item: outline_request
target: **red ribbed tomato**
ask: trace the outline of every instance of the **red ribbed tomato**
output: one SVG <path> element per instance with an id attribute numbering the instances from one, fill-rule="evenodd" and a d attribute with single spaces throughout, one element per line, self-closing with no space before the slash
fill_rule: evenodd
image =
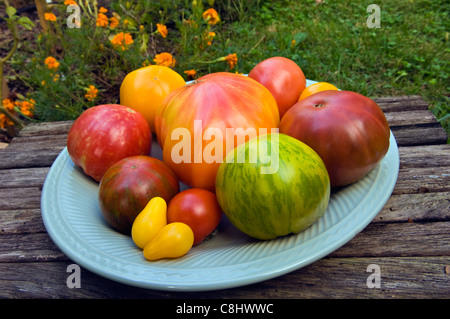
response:
<path id="1" fill-rule="evenodd" d="M 389 148 L 390 129 L 384 114 L 377 104 L 369 98 L 354 92 L 329 90 L 316 93 L 296 103 L 284 116 L 280 124 L 280 132 L 296 138 L 313 148 L 323 160 L 327 168 L 332 186 L 344 186 L 357 181 L 377 166 L 386 154 Z"/>
<path id="2" fill-rule="evenodd" d="M 256 81 L 248 77 L 231 73 L 222 72 L 205 75 L 192 83 L 171 92 L 160 109 L 156 117 L 155 124 L 158 141 L 163 150 L 163 159 L 175 172 L 181 181 L 192 187 L 206 189 L 214 191 L 217 170 L 227 152 L 233 149 L 238 145 L 257 135 L 269 133 L 279 125 L 279 115 L 276 102 L 269 90 Z"/>

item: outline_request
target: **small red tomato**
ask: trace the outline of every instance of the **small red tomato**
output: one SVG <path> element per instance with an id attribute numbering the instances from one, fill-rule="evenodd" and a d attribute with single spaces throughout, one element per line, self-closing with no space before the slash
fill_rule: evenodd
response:
<path id="1" fill-rule="evenodd" d="M 194 245 L 198 244 L 204 240 L 213 230 L 217 228 L 222 216 L 222 211 L 217 201 L 215 193 L 203 189 L 195 188 L 191 188 L 183 191 L 174 196 L 169 202 L 167 210 L 167 223 L 177 222 L 181 222 L 189 225 L 194 233 Z"/>

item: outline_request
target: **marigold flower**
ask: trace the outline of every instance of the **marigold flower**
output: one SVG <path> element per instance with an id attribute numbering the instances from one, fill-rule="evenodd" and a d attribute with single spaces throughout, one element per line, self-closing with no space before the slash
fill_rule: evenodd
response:
<path id="1" fill-rule="evenodd" d="M 131 35 L 128 33 L 120 32 L 122 33 L 118 33 L 111 41 L 112 45 L 116 48 L 121 48 L 124 52 L 128 47 L 128 46 L 132 44 L 134 42 Z"/>
<path id="2" fill-rule="evenodd" d="M 88 101 L 92 101 L 93 99 L 97 97 L 98 91 L 98 89 L 93 85 L 89 85 L 89 87 L 86 92 L 85 97 Z"/>
<path id="3" fill-rule="evenodd" d="M 119 19 L 115 17 L 111 17 L 109 20 L 110 22 L 109 26 L 114 29 L 115 28 L 119 25 Z"/>
<path id="4" fill-rule="evenodd" d="M 97 17 L 96 24 L 97 26 L 102 27 L 107 27 L 108 25 L 108 17 L 103 13 L 99 13 Z"/>
<path id="5" fill-rule="evenodd" d="M 44 13 L 44 16 L 45 20 L 52 21 L 56 21 L 56 16 L 52 13 Z"/>
<path id="6" fill-rule="evenodd" d="M 1 113 L 0 114 L 0 128 L 5 128 L 5 127 L 14 125 L 14 122 L 9 119 L 5 114 Z"/>
<path id="7" fill-rule="evenodd" d="M 196 74 L 196 70 L 192 69 L 191 70 L 187 70 L 183 72 L 187 75 L 187 77 L 190 79 L 194 79 Z"/>
<path id="8" fill-rule="evenodd" d="M 109 11 L 105 8 L 104 7 L 100 7 L 99 12 L 101 13 L 105 13 Z"/>
<path id="9" fill-rule="evenodd" d="M 226 60 L 228 64 L 230 69 L 233 69 L 237 64 L 238 59 L 236 53 L 232 54 L 230 54 L 225 57 L 225 61 Z"/>
<path id="10" fill-rule="evenodd" d="M 76 5 L 77 3 L 75 1 L 71 0 L 65 0 L 64 3 L 66 5 Z"/>
<path id="11" fill-rule="evenodd" d="M 208 32 L 205 36 L 205 40 L 207 43 L 207 45 L 211 45 L 213 40 L 216 35 L 215 32 Z"/>
<path id="12" fill-rule="evenodd" d="M 55 70 L 59 67 L 60 63 L 53 57 L 50 56 L 46 58 L 44 62 L 46 64 L 47 68 L 51 70 Z"/>
<path id="13" fill-rule="evenodd" d="M 219 16 L 216 10 L 212 8 L 209 9 L 203 12 L 203 19 L 209 24 L 213 25 L 217 24 L 220 20 Z"/>
<path id="14" fill-rule="evenodd" d="M 157 65 L 159 65 L 171 67 L 175 66 L 176 61 L 170 53 L 164 52 L 165 53 L 157 54 L 153 60 Z"/>
<path id="15" fill-rule="evenodd" d="M 23 102 L 17 101 L 15 102 L 16 106 L 20 109 L 20 112 L 24 115 L 28 117 L 32 117 L 33 115 L 35 101 L 31 99 L 29 100 L 31 101 L 21 101 Z"/>
<path id="16" fill-rule="evenodd" d="M 10 100 L 12 99 L 10 99 L 8 98 L 3 100 L 3 104 L 4 108 L 11 112 L 15 111 L 14 110 L 14 102 Z"/>
<path id="17" fill-rule="evenodd" d="M 167 38 L 166 37 L 168 33 L 168 31 L 166 25 L 157 23 L 157 32 L 160 33 L 160 34 L 163 38 Z"/>

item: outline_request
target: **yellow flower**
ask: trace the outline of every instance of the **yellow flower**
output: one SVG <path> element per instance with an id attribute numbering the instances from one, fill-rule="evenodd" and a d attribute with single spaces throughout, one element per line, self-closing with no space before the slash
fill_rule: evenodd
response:
<path id="1" fill-rule="evenodd" d="M 225 57 L 225 61 L 226 60 L 228 64 L 230 69 L 233 69 L 237 64 L 238 59 L 236 54 L 234 53 L 235 54 L 230 54 Z"/>
<path id="2" fill-rule="evenodd" d="M 122 33 L 118 33 L 111 41 L 112 45 L 116 48 L 120 48 L 124 51 L 128 48 L 127 46 L 131 45 L 133 42 L 132 36 L 128 33 L 120 32 Z"/>
<path id="3" fill-rule="evenodd" d="M 160 35 L 164 38 L 166 38 L 166 37 L 168 33 L 167 27 L 163 24 L 161 24 L 157 23 L 157 32 L 161 34 Z"/>
<path id="4" fill-rule="evenodd" d="M 89 87 L 86 92 L 85 97 L 88 101 L 92 101 L 93 99 L 97 97 L 98 91 L 98 89 L 93 85 L 89 85 Z"/>
<path id="5" fill-rule="evenodd" d="M 105 13 L 109 11 L 105 8 L 104 7 L 100 7 L 99 12 L 101 13 Z"/>
<path id="6" fill-rule="evenodd" d="M 119 21 L 118 18 L 114 17 L 112 17 L 108 20 L 110 21 L 110 25 L 109 26 L 114 29 L 115 28 L 119 25 Z"/>
<path id="7" fill-rule="evenodd" d="M 44 16 L 45 20 L 52 21 L 56 21 L 56 16 L 52 13 L 44 13 Z"/>
<path id="8" fill-rule="evenodd" d="M 107 27 L 108 25 L 108 17 L 103 13 L 99 13 L 97 17 L 96 24 L 97 26 L 102 27 Z"/>
<path id="9" fill-rule="evenodd" d="M 209 24 L 213 25 L 217 24 L 220 20 L 219 16 L 216 10 L 212 8 L 209 9 L 203 12 L 203 19 Z"/>
<path id="10" fill-rule="evenodd" d="M 47 68 L 51 70 L 55 70 L 59 67 L 60 63 L 54 58 L 50 56 L 46 58 L 44 62 L 46 64 Z"/>
<path id="11" fill-rule="evenodd" d="M 190 79 L 194 79 L 196 74 L 196 70 L 192 69 L 191 70 L 187 70 L 183 72 L 187 75 L 187 77 Z"/>
<path id="12" fill-rule="evenodd" d="M 161 65 L 171 67 L 175 66 L 176 61 L 170 53 L 165 52 L 154 56 L 156 57 L 152 60 L 158 65 Z"/>

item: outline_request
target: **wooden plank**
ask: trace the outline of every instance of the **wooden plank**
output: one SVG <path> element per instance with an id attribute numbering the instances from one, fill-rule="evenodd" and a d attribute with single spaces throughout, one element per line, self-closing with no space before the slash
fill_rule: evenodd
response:
<path id="1" fill-rule="evenodd" d="M 419 110 L 415 111 L 409 111 L 389 112 L 385 113 L 386 118 L 388 121 L 391 128 L 400 126 L 423 125 L 433 125 L 437 123 L 437 121 L 433 113 L 428 110 Z"/>
<path id="2" fill-rule="evenodd" d="M 415 126 L 404 126 L 394 127 L 391 129 L 397 142 L 398 146 L 419 146 L 426 145 L 447 144 L 447 136 L 445 131 L 439 123 L 433 124 L 435 125 L 425 127 Z"/>
<path id="3" fill-rule="evenodd" d="M 46 232 L 46 230 L 42 218 L 40 209 L 36 208 L 32 209 L 8 210 L 0 210 L 0 234 L 11 234 L 34 233 L 42 233 Z"/>
<path id="4" fill-rule="evenodd" d="M 18 136 L 21 137 L 31 136 L 54 135 L 61 135 L 67 134 L 69 130 L 73 123 L 73 121 L 59 121 L 55 122 L 51 122 L 31 123 L 26 126 L 19 132 Z"/>
<path id="5" fill-rule="evenodd" d="M 450 223 L 446 222 L 432 222 L 428 223 L 374 223 L 370 224 L 362 231 L 346 244 L 331 254 L 334 257 L 373 257 L 378 256 L 382 257 L 413 256 L 450 256 Z M 426 245 L 423 244 L 426 240 Z"/>
<path id="6" fill-rule="evenodd" d="M 0 274 L 1 298 L 114 298 L 162 298 L 179 299 L 181 304 L 188 299 L 220 299 L 224 298 L 247 299 L 267 299 L 330 298 L 334 299 L 347 298 L 377 298 L 381 299 L 406 298 L 437 299 L 436 298 L 450 298 L 450 276 L 445 270 L 450 263 L 450 257 L 395 257 L 391 258 L 325 258 L 300 269 L 279 277 L 247 286 L 203 292 L 182 292 L 160 291 L 133 287 L 103 278 L 81 267 L 80 288 L 67 288 L 67 281 L 72 272 L 66 268 L 73 263 L 69 261 L 24 263 L 0 263 Z M 368 269 L 369 265 L 379 265 L 380 287 L 369 288 L 366 283 L 371 281 L 372 270 Z"/>
<path id="7" fill-rule="evenodd" d="M 450 192 L 450 166 L 445 166 L 441 168 L 436 167 L 400 168 L 396 184 L 393 191 L 393 194 L 408 194 L 417 193 L 440 192 Z"/>
<path id="8" fill-rule="evenodd" d="M 426 145 L 418 147 L 399 147 L 400 168 L 427 167 L 441 167 L 450 166 L 450 144 L 441 144 L 439 145 Z"/>
<path id="9" fill-rule="evenodd" d="M 377 97 L 373 99 L 380 107 L 385 113 L 390 112 L 410 111 L 419 110 L 427 110 L 429 107 L 427 102 L 420 96 L 416 95 L 417 96 L 407 96 L 385 97 Z"/>
<path id="10" fill-rule="evenodd" d="M 5 150 L 0 150 L 0 158 L 2 159 L 0 162 L 0 169 L 20 168 L 39 167 L 50 167 L 53 163 L 56 158 L 65 147 L 57 145 L 55 146 L 49 146 L 33 150 L 33 151 L 24 152 L 22 149 L 10 150 L 8 146 Z"/>
<path id="11" fill-rule="evenodd" d="M 39 167 L 35 168 L 31 168 L 9 169 L 0 169 L 0 188 L 23 187 L 32 187 L 34 186 L 42 188 L 46 176 L 50 168 L 48 167 Z"/>
<path id="12" fill-rule="evenodd" d="M 435 192 L 431 193 L 424 193 L 410 194 L 392 195 L 389 199 L 384 207 L 378 215 L 374 219 L 372 223 L 383 222 L 381 223 L 394 222 L 425 222 L 450 221 L 450 197 L 448 192 Z"/>
<path id="13" fill-rule="evenodd" d="M 38 187 L 30 187 L 26 188 L 0 188 L 0 210 L 8 210 L 27 209 L 40 208 L 41 189 Z"/>

